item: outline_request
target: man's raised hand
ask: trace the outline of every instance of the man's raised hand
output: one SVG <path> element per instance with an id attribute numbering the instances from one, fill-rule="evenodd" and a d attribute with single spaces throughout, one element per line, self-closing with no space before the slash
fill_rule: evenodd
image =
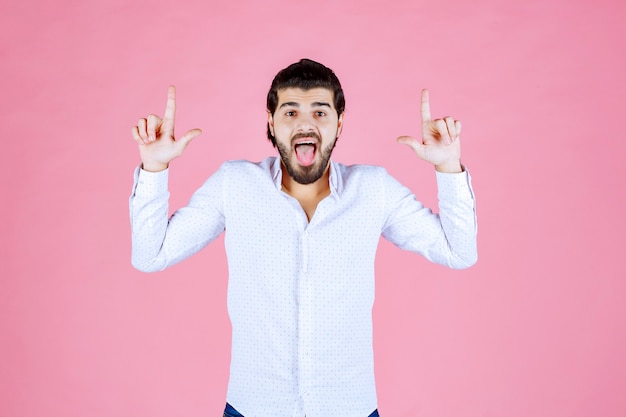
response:
<path id="1" fill-rule="evenodd" d="M 186 147 L 192 139 L 201 134 L 201 129 L 192 129 L 186 132 L 182 137 L 175 139 L 174 130 L 176 99 L 175 86 L 170 86 L 168 90 L 168 95 L 166 107 L 164 115 L 162 119 L 155 115 L 151 114 L 146 118 L 139 119 L 138 124 L 132 128 L 132 135 L 139 146 L 140 155 L 143 169 L 149 171 L 161 171 L 167 168 L 172 160 L 181 155 Z"/>
<path id="2" fill-rule="evenodd" d="M 460 160 L 460 144 L 461 122 L 450 117 L 446 117 L 439 119 L 432 120 L 430 111 L 429 96 L 428 90 L 424 89 L 421 96 L 421 116 L 422 138 L 421 140 L 408 136 L 402 136 L 397 138 L 397 142 L 407 145 L 412 148 L 420 158 L 435 165 L 436 169 L 441 172 L 462 172 Z"/>

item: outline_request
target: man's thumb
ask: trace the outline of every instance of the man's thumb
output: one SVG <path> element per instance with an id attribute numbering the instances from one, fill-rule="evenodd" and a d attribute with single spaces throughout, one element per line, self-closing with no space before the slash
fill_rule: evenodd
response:
<path id="1" fill-rule="evenodd" d="M 200 135 L 203 132 L 199 129 L 192 129 L 188 131 L 176 141 L 178 142 L 181 149 L 181 151 L 185 149 L 190 142 L 196 137 Z"/>
<path id="2" fill-rule="evenodd" d="M 401 136 L 397 138 L 397 143 L 404 144 L 408 146 L 420 157 L 422 158 L 424 145 L 418 140 L 412 137 L 408 136 Z"/>

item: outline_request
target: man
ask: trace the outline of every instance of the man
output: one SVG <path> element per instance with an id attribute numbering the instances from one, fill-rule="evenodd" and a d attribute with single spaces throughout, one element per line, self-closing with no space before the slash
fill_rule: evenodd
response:
<path id="1" fill-rule="evenodd" d="M 224 231 L 229 270 L 228 308 L 232 326 L 232 358 L 225 416 L 266 417 L 363 417 L 378 416 L 373 367 L 371 313 L 374 296 L 374 260 L 380 234 L 401 248 L 416 252 L 435 262 L 455 268 L 469 267 L 477 261 L 475 205 L 469 177 L 460 162 L 460 123 L 449 117 L 431 120 L 428 91 L 421 92 L 422 138 L 400 137 L 397 142 L 409 145 L 419 157 L 435 165 L 439 190 L 439 216 L 422 206 L 408 189 L 399 184 L 383 168 L 371 166 L 345 166 L 329 159 L 343 126 L 344 96 L 339 81 L 331 69 L 305 58 L 277 73 L 267 97 L 268 137 L 281 154 L 258 163 L 243 161 L 227 161 L 193 195 L 188 205 L 168 219 L 167 169 L 170 161 L 181 154 L 190 141 L 201 132 L 194 128 L 178 139 L 174 138 L 175 89 L 170 86 L 164 118 L 150 115 L 131 130 L 139 148 L 143 167 L 136 169 L 134 190 L 130 200 L 134 267 L 144 271 L 159 271 L 196 253 Z"/>

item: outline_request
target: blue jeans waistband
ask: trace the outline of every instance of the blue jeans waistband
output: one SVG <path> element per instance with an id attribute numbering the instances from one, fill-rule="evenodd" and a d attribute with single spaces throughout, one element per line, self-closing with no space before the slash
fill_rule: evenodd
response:
<path id="1" fill-rule="evenodd" d="M 224 417 L 245 417 L 241 414 L 233 407 L 228 403 L 226 403 L 226 406 L 224 412 Z M 368 416 L 369 417 L 379 417 L 379 413 L 378 413 L 377 409 Z"/>

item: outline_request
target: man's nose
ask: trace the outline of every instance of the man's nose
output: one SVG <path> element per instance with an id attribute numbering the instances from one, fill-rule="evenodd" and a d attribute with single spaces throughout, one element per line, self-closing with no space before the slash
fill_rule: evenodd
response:
<path id="1" fill-rule="evenodd" d="M 315 123 L 314 124 L 314 119 L 311 115 L 307 114 L 301 114 L 299 118 L 298 119 L 297 128 L 298 132 L 305 132 L 314 131 Z"/>

